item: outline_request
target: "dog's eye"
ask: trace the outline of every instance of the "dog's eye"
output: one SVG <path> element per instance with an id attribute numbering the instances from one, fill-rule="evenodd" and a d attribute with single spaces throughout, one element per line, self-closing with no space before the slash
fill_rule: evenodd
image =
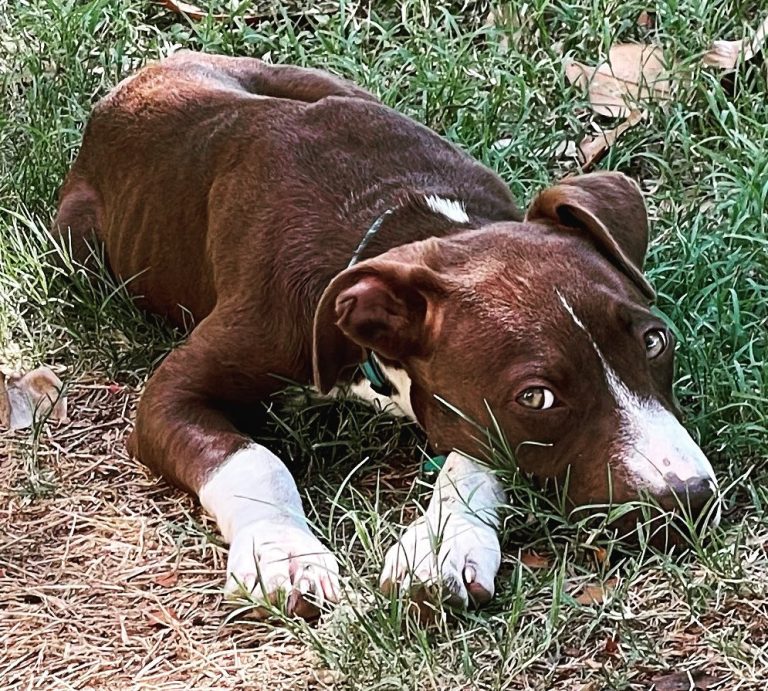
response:
<path id="1" fill-rule="evenodd" d="M 657 329 L 652 329 L 645 333 L 644 337 L 646 352 L 648 359 L 654 359 L 664 352 L 668 344 L 668 337 L 664 331 Z"/>
<path id="2" fill-rule="evenodd" d="M 531 387 L 523 391 L 517 398 L 517 402 L 527 408 L 538 410 L 543 410 L 551 408 L 554 405 L 555 399 L 553 392 L 547 388 L 538 386 L 536 387 Z"/>

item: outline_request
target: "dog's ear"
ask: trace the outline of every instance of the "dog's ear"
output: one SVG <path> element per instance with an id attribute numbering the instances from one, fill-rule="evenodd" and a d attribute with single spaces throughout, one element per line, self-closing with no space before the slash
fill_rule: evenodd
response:
<path id="1" fill-rule="evenodd" d="M 601 172 L 569 178 L 541 192 L 533 202 L 526 215 L 526 220 L 553 222 L 565 227 L 578 228 L 588 232 L 602 251 L 633 281 L 646 297 L 653 301 L 656 293 L 642 274 L 649 236 L 648 221 L 646 207 L 638 185 L 624 174 L 613 172 Z"/>
<path id="2" fill-rule="evenodd" d="M 365 360 L 367 350 L 371 350 L 387 359 L 400 361 L 408 357 L 425 355 L 430 351 L 439 327 L 442 299 L 445 289 L 439 275 L 425 266 L 406 264 L 390 261 L 371 260 L 339 274 L 324 291 L 317 309 L 314 322 L 313 365 L 315 386 L 325 394 L 333 387 L 342 371 Z"/>

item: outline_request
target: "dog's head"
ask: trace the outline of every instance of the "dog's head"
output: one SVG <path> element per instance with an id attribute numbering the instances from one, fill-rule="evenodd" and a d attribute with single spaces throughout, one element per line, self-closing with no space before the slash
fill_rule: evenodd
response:
<path id="1" fill-rule="evenodd" d="M 681 505 L 698 514 L 717 489 L 711 464 L 681 424 L 673 389 L 675 339 L 669 327 L 648 308 L 655 294 L 641 273 L 649 237 L 646 210 L 638 187 L 622 174 L 604 173 L 573 178 L 542 192 L 534 201 L 523 222 L 506 222 L 397 248 L 342 273 L 328 287 L 317 310 L 315 325 L 315 374 L 317 387 L 327 392 L 343 369 L 363 361 L 366 349 L 373 351 L 386 363 L 405 369 L 411 379 L 410 404 L 436 450 L 479 453 L 476 429 L 462 421 L 440 398 L 481 424 L 490 424 L 489 408 L 516 453 L 520 468 L 540 478 L 568 479 L 568 496 L 574 505 L 630 501 L 648 494 L 670 511 Z"/>

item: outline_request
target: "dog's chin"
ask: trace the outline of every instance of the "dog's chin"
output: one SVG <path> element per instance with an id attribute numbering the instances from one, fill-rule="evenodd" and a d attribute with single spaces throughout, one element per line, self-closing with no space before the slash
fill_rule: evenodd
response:
<path id="1" fill-rule="evenodd" d="M 707 541 L 719 523 L 720 513 L 718 506 L 713 506 L 695 516 L 678 509 L 671 510 L 645 501 L 639 501 L 611 506 L 604 505 L 597 511 L 595 505 L 574 508 L 570 514 L 570 519 L 590 524 L 629 550 L 633 551 L 648 546 L 660 551 L 678 551 L 697 546 Z"/>

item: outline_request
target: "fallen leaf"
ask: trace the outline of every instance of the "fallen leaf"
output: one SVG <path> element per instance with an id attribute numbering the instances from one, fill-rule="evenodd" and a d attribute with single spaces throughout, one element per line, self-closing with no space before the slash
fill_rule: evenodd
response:
<path id="1" fill-rule="evenodd" d="M 542 556 L 534 551 L 530 551 L 528 552 L 523 552 L 520 558 L 523 564 L 532 569 L 545 569 L 549 567 L 549 562 L 546 556 Z"/>
<path id="2" fill-rule="evenodd" d="M 705 65 L 717 67 L 724 69 L 734 69 L 741 59 L 746 63 L 761 52 L 768 38 L 768 16 L 757 29 L 751 39 L 744 39 L 732 41 L 714 41 L 709 50 L 702 58 Z"/>
<path id="3" fill-rule="evenodd" d="M 211 18 L 217 20 L 229 20 L 233 17 L 227 14 L 215 13 L 210 13 L 195 5 L 186 2 L 174 0 L 161 0 L 162 4 L 168 9 L 178 14 L 182 14 L 194 20 L 202 20 L 207 18 Z M 251 13 L 241 15 L 237 15 L 247 24 L 255 23 L 262 20 L 267 15 Z"/>
<path id="4" fill-rule="evenodd" d="M 526 9 L 524 5 L 516 7 L 509 3 L 501 3 L 496 7 L 491 8 L 483 25 L 496 28 L 501 34 L 499 44 L 503 52 L 507 51 L 510 44 L 518 44 L 522 39 L 523 34 L 528 32 L 528 26 L 531 20 L 531 16 L 526 16 Z"/>
<path id="5" fill-rule="evenodd" d="M 161 608 L 150 610 L 145 613 L 145 617 L 150 625 L 164 627 L 171 626 L 180 619 L 174 609 L 169 607 L 170 608 L 159 609 Z"/>
<path id="6" fill-rule="evenodd" d="M 163 587 L 172 587 L 177 583 L 178 579 L 178 573 L 174 571 L 170 571 L 156 576 L 153 580 L 153 582 Z"/>
<path id="7" fill-rule="evenodd" d="M 605 130 L 596 136 L 587 136 L 579 143 L 579 149 L 582 159 L 582 171 L 586 172 L 599 162 L 618 139 L 623 134 L 643 120 L 646 116 L 646 112 L 635 110 L 630 113 L 629 117 L 616 127 L 609 130 Z"/>
<path id="8" fill-rule="evenodd" d="M 0 374 L 0 423 L 12 430 L 32 427 L 35 423 L 45 419 L 63 421 L 67 420 L 67 399 L 62 393 L 63 385 L 60 379 L 47 367 L 40 367 L 25 374 L 18 373 Z"/>
<path id="9" fill-rule="evenodd" d="M 570 82 L 587 89 L 591 107 L 598 114 L 610 117 L 619 117 L 628 118 L 632 112 L 637 110 L 637 104 L 653 100 L 669 100 L 671 93 L 671 84 L 667 74 L 662 51 L 659 47 L 646 44 L 617 44 L 610 49 L 607 61 L 593 67 L 574 61 L 567 61 L 565 65 L 565 74 Z"/>
<path id="10" fill-rule="evenodd" d="M 347 675 L 340 671 L 327 669 L 320 669 L 312 672 L 315 682 L 319 684 L 324 688 L 331 688 L 335 685 L 340 683 L 346 680 Z"/>
<path id="11" fill-rule="evenodd" d="M 615 655 L 619 651 L 619 647 L 618 642 L 615 638 L 611 637 L 607 637 L 605 641 L 604 650 L 609 655 Z"/>
<path id="12" fill-rule="evenodd" d="M 656 20 L 656 15 L 654 11 L 642 10 L 636 21 L 637 26 L 644 28 L 649 30 L 654 28 Z"/>
<path id="13" fill-rule="evenodd" d="M 596 547 L 594 553 L 594 557 L 597 563 L 600 564 L 605 563 L 608 557 L 608 553 L 606 549 L 601 547 Z"/>
<path id="14" fill-rule="evenodd" d="M 11 408 L 6 382 L 6 373 L 0 370 L 0 423 L 3 427 L 10 428 Z"/>
<path id="15" fill-rule="evenodd" d="M 720 683 L 720 679 L 708 675 L 703 671 L 693 672 L 682 671 L 655 677 L 651 679 L 652 687 L 655 691 L 707 691 L 711 688 Z"/>
<path id="16" fill-rule="evenodd" d="M 600 604 L 604 602 L 607 597 L 615 588 L 617 584 L 617 578 L 611 578 L 603 584 L 588 584 L 583 587 L 575 599 L 578 603 L 583 605 Z"/>

